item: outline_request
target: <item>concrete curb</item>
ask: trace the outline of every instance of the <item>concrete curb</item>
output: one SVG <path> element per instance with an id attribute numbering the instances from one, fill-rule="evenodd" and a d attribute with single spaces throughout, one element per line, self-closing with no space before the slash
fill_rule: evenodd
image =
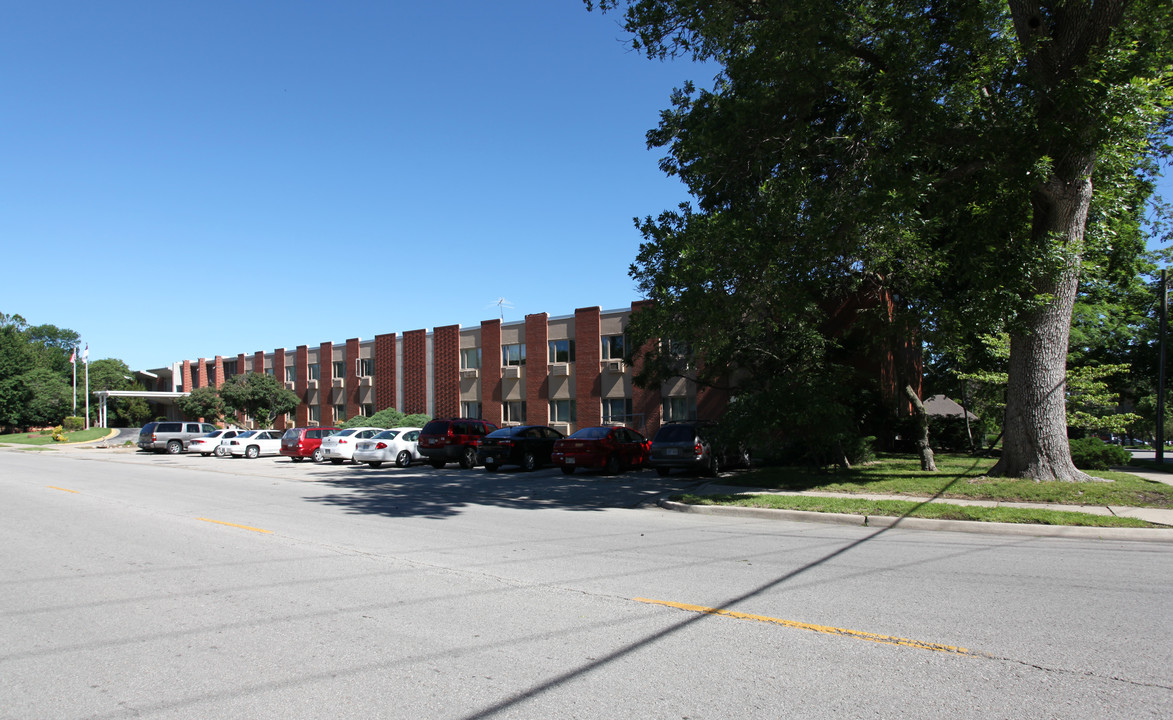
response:
<path id="1" fill-rule="evenodd" d="M 758 519 L 768 519 L 877 528 L 896 527 L 903 529 L 927 530 L 1036 537 L 1046 537 L 1173 543 L 1173 529 L 1157 528 L 1114 528 L 1041 525 L 891 517 L 887 516 L 869 516 L 777 509 L 685 504 L 660 498 L 658 505 L 665 509 L 680 512 Z"/>

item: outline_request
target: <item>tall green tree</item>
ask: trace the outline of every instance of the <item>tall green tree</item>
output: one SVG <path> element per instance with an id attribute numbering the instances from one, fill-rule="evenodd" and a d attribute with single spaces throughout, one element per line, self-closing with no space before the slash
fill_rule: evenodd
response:
<path id="1" fill-rule="evenodd" d="M 46 368 L 34 368 L 23 374 L 0 381 L 0 423 L 12 427 L 27 428 L 33 426 L 51 426 L 60 424 L 71 411 L 71 390 L 68 384 L 56 373 Z"/>
<path id="2" fill-rule="evenodd" d="M 216 388 L 209 386 L 192 389 L 189 394 L 176 400 L 176 404 L 185 417 L 190 419 L 203 418 L 207 421 L 215 423 L 222 419 L 226 411 L 225 403 Z"/>
<path id="3" fill-rule="evenodd" d="M 636 48 L 653 58 L 681 55 L 714 62 L 720 70 L 711 90 L 684 85 L 647 138 L 650 146 L 668 149 L 660 167 L 685 182 L 696 203 L 637 223 L 645 239 L 631 273 L 657 308 L 634 322 L 637 339 L 682 336 L 696 322 L 696 349 L 715 372 L 753 361 L 753 353 L 793 358 L 795 368 L 817 368 L 826 356 L 828 301 L 879 286 L 932 342 L 1003 332 L 1010 334 L 1003 453 L 994 473 L 1043 479 L 1087 479 L 1072 463 L 1066 437 L 1064 377 L 1073 309 L 1082 269 L 1135 259 L 1139 202 L 1151 192 L 1152 161 L 1168 140 L 1173 49 L 1173 7 L 1165 0 L 942 0 L 886 2 L 813 0 L 767 3 L 715 0 L 586 0 L 587 8 L 624 9 L 624 22 Z M 653 350 L 651 363 L 670 368 L 672 358 Z"/>
<path id="4" fill-rule="evenodd" d="M 272 376 L 264 373 L 249 372 L 245 375 L 237 375 L 230 378 L 221 385 L 218 391 L 228 410 L 244 412 L 260 427 L 269 427 L 277 416 L 294 411 L 299 403 L 297 394 L 287 389 Z"/>

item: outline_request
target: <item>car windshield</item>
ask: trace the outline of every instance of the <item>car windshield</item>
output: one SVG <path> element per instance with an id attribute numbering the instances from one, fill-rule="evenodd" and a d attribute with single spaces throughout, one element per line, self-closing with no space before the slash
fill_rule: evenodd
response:
<path id="1" fill-rule="evenodd" d="M 604 427 L 593 427 L 578 430 L 569 437 L 575 439 L 601 439 L 606 437 L 612 428 Z"/>
<path id="2" fill-rule="evenodd" d="M 426 424 L 422 430 L 422 434 L 437 435 L 442 435 L 447 433 L 449 422 L 447 421 L 433 421 Z"/>
<path id="3" fill-rule="evenodd" d="M 352 435 L 358 431 L 357 429 L 346 429 L 332 434 L 332 436 L 337 436 L 339 437 Z"/>
<path id="4" fill-rule="evenodd" d="M 492 438 L 509 437 L 516 435 L 523 434 L 521 432 L 529 428 L 521 427 L 504 427 L 489 433 L 486 437 Z"/>
<path id="5" fill-rule="evenodd" d="M 293 428 L 287 430 L 286 430 L 283 436 L 282 435 L 283 439 L 299 439 L 301 430 Z"/>
<path id="6" fill-rule="evenodd" d="M 199 437 L 208 438 L 214 438 L 220 436 L 224 431 L 220 430 L 215 431 L 211 432 L 205 434 Z"/>
<path id="7" fill-rule="evenodd" d="M 372 439 L 392 439 L 396 437 L 401 431 L 395 430 L 385 430 L 375 435 Z"/>
<path id="8" fill-rule="evenodd" d="M 693 442 L 694 438 L 694 433 L 693 426 L 689 425 L 665 425 L 660 428 L 655 437 L 655 442 Z"/>
<path id="9" fill-rule="evenodd" d="M 236 437 L 240 438 L 244 438 L 251 437 L 257 434 L 257 431 L 253 430 L 249 430 L 251 431 L 246 431 L 241 433 Z"/>

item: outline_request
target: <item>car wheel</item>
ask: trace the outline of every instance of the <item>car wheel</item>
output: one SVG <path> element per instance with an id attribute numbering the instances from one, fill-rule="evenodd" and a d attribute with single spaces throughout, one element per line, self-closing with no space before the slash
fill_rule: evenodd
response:
<path id="1" fill-rule="evenodd" d="M 532 452 L 526 452 L 522 459 L 521 466 L 523 471 L 530 472 L 536 469 L 537 465 L 537 460 Z"/>
<path id="2" fill-rule="evenodd" d="M 343 459 L 341 458 L 331 458 L 331 463 L 335 465 L 339 465 L 343 463 Z"/>
<path id="3" fill-rule="evenodd" d="M 720 472 L 720 462 L 718 457 L 715 453 L 710 456 L 710 460 L 707 469 L 708 475 L 712 477 L 718 477 Z"/>
<path id="4" fill-rule="evenodd" d="M 570 475 L 575 472 L 575 466 L 562 465 L 561 470 L 563 474 Z"/>
<path id="5" fill-rule="evenodd" d="M 227 453 L 224 447 L 218 446 L 213 452 L 214 455 L 218 457 L 222 457 Z"/>
<path id="6" fill-rule="evenodd" d="M 620 460 L 617 454 L 612 453 L 607 459 L 605 467 L 605 473 L 611 475 L 618 474 L 621 470 Z"/>
<path id="7" fill-rule="evenodd" d="M 407 468 L 411 463 L 412 458 L 410 451 L 404 450 L 397 455 L 396 462 L 397 467 L 402 468 Z"/>
<path id="8" fill-rule="evenodd" d="M 212 453 L 206 452 L 202 452 L 204 453 L 200 453 L 202 457 L 207 457 Z"/>
<path id="9" fill-rule="evenodd" d="M 382 463 L 381 461 L 373 461 L 368 463 L 367 464 L 372 468 L 377 468 L 381 467 Z"/>
<path id="10" fill-rule="evenodd" d="M 298 463 L 302 462 L 305 458 L 295 456 L 290 458 L 292 462 Z"/>
<path id="11" fill-rule="evenodd" d="M 177 440 L 172 440 L 167 443 L 166 448 L 166 452 L 170 454 L 179 454 L 182 450 L 182 443 Z"/>
<path id="12" fill-rule="evenodd" d="M 258 446 L 248 446 L 245 452 L 245 456 L 250 459 L 254 459 L 258 457 L 260 453 Z"/>
<path id="13" fill-rule="evenodd" d="M 657 474 L 661 477 L 668 477 L 671 471 L 669 467 L 660 466 L 656 468 Z"/>
<path id="14" fill-rule="evenodd" d="M 312 462 L 319 463 L 323 461 L 323 456 L 322 452 L 320 448 L 316 448 L 312 454 Z"/>
<path id="15" fill-rule="evenodd" d="M 466 447 L 464 450 L 459 462 L 461 469 L 470 469 L 476 466 L 476 451 L 470 447 Z"/>
<path id="16" fill-rule="evenodd" d="M 437 459 L 430 462 L 430 463 L 434 469 L 443 469 L 446 464 L 444 460 Z"/>

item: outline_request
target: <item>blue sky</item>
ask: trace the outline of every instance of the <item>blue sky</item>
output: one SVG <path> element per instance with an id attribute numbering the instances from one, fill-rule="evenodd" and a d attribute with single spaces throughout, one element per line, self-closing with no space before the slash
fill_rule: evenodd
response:
<path id="1" fill-rule="evenodd" d="M 468 327 L 498 315 L 496 298 L 508 299 L 505 320 L 522 320 L 527 313 L 567 314 L 585 306 L 625 307 L 638 296 L 627 271 L 641 241 L 631 218 L 660 212 L 687 199 L 683 186 L 662 174 L 644 139 L 675 88 L 690 79 L 706 85 L 714 70 L 684 61 L 656 63 L 630 51 L 615 15 L 588 14 L 579 0 L 425 3 L 354 1 L 59 2 L 5 3 L 0 24 L 0 238 L 12 259 L 0 284 L 0 311 L 76 330 L 91 347 L 91 358 L 119 357 L 138 370 L 181 361 L 460 323 Z"/>

